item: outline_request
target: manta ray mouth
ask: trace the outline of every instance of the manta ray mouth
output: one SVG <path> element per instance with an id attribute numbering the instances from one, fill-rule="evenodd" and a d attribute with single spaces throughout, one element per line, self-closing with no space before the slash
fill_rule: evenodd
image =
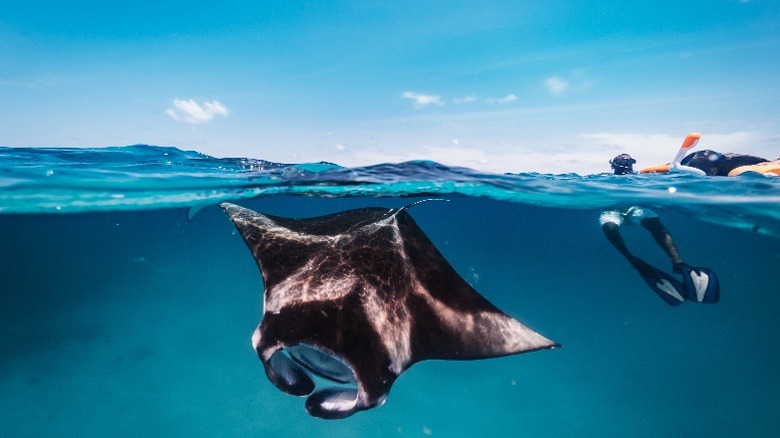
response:
<path id="1" fill-rule="evenodd" d="M 344 360 L 337 356 L 323 351 L 316 347 L 304 344 L 285 347 L 284 351 L 288 353 L 292 359 L 307 370 L 323 378 L 335 383 L 356 385 L 357 381 L 353 370 Z"/>
<path id="2" fill-rule="evenodd" d="M 340 419 L 351 415 L 357 411 L 365 408 L 358 400 L 358 383 L 353 369 L 340 357 L 322 350 L 314 346 L 303 344 L 286 346 L 272 354 L 268 362 L 269 377 L 274 384 L 284 391 L 296 396 L 308 396 L 305 406 L 308 412 L 313 416 L 325 419 Z M 315 383 L 315 375 L 328 382 L 323 389 Z"/>

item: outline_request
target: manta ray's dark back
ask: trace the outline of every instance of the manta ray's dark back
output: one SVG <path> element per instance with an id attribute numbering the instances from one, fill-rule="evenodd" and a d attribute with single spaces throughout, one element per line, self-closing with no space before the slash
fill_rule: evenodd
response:
<path id="1" fill-rule="evenodd" d="M 308 395 L 306 408 L 313 415 L 324 418 L 341 418 L 384 403 L 394 380 L 413 364 L 425 359 L 481 359 L 557 347 L 554 343 L 500 311 L 459 276 L 416 223 L 406 209 L 363 208 L 314 218 L 294 219 L 265 215 L 231 204 L 221 204 L 241 234 L 259 266 L 265 283 L 263 319 L 253 335 L 253 345 L 264 365 L 269 378 L 280 390 L 296 395 Z M 316 391 L 311 373 L 348 386 Z"/>

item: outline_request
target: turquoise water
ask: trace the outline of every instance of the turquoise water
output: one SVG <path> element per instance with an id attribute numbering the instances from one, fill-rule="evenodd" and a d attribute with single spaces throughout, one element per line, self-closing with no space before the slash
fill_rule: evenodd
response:
<path id="1" fill-rule="evenodd" d="M 81 150 L 0 148 L 0 436 L 377 436 L 776 436 L 780 428 L 780 324 L 777 317 L 780 307 L 780 180 L 753 175 L 736 178 L 699 178 L 688 175 L 615 176 L 605 175 L 496 175 L 420 162 L 352 169 L 325 163 L 286 165 L 246 159 L 218 159 L 170 148 L 132 147 Z M 451 201 L 420 204 L 410 213 L 463 278 L 501 309 L 564 346 L 560 349 L 471 362 L 429 361 L 412 366 L 394 385 L 386 405 L 335 422 L 309 417 L 300 399 L 281 393 L 267 380 L 249 339 L 261 316 L 262 280 L 250 253 L 224 214 L 212 205 L 225 199 L 275 216 L 308 217 L 364 206 L 398 207 L 429 196 Z M 712 305 L 686 303 L 673 309 L 661 301 L 602 236 L 596 219 L 602 210 L 636 204 L 653 208 L 671 232 L 685 262 L 714 268 L 721 280 L 721 301 Z M 669 262 L 647 233 L 637 226 L 623 233 L 631 250 L 653 264 L 668 270 Z"/>

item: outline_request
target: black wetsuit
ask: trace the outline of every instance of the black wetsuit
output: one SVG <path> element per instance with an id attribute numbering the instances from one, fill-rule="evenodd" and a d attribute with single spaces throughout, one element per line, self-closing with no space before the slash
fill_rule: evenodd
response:
<path id="1" fill-rule="evenodd" d="M 687 155 L 681 162 L 682 165 L 690 166 L 704 171 L 707 175 L 714 176 L 727 176 L 730 171 L 740 166 L 753 165 L 769 161 L 763 158 L 749 155 L 730 153 L 721 154 L 711 150 L 703 150 Z"/>

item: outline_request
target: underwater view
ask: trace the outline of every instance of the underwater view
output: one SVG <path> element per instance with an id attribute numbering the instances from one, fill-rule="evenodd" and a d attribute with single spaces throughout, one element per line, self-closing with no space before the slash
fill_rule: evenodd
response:
<path id="1" fill-rule="evenodd" d="M 780 437 L 780 93 L 780 0 L 655 0 L 651 2 L 513 0 L 395 2 L 356 0 L 325 2 L 278 0 L 84 2 L 4 1 L 0 10 L 0 160 L 0 438 L 33 437 L 671 437 Z"/>
<path id="2" fill-rule="evenodd" d="M 351 168 L 328 163 L 284 164 L 248 159 L 220 159 L 176 148 L 140 146 L 84 149 L 0 148 L 0 436 L 329 436 L 352 437 L 443 436 L 775 436 L 780 429 L 780 318 L 780 178 L 748 173 L 732 178 L 674 174 L 612 175 L 494 174 L 422 161 Z M 270 381 L 253 345 L 253 332 L 264 316 L 264 279 L 247 242 L 218 204 L 226 202 L 277 218 L 314 218 L 371 206 L 408 214 L 460 277 L 499 310 L 561 347 L 472 360 L 422 360 L 400 373 L 382 402 L 336 421 L 309 416 L 306 399 L 285 394 Z M 671 303 L 606 238 L 599 221 L 604 211 L 624 211 L 633 205 L 654 212 L 672 237 L 685 269 L 705 266 L 718 293 L 712 302 L 690 295 Z M 683 280 L 655 239 L 640 225 L 619 230 L 628 249 L 684 295 Z M 429 349 L 452 353 L 444 340 L 431 335 Z M 353 346 L 370 359 L 372 346 L 356 339 Z M 364 255 L 382 254 L 386 245 L 368 246 Z M 483 332 L 485 346 L 499 334 Z M 343 307 L 346 324 L 356 308 Z M 291 333 L 305 321 L 287 321 Z M 322 335 L 341 328 L 322 325 Z M 376 272 L 380 280 L 397 274 Z"/>

